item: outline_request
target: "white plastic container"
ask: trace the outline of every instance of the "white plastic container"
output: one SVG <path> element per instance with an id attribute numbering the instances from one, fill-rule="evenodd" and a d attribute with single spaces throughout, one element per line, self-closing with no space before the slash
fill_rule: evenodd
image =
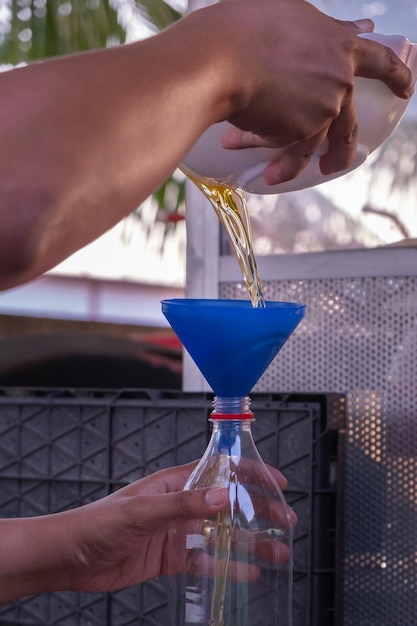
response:
<path id="1" fill-rule="evenodd" d="M 399 123 L 407 107 L 408 101 L 395 96 L 385 84 L 378 80 L 357 77 L 355 81 L 354 96 L 358 111 L 359 125 L 358 149 L 353 163 L 348 169 L 324 176 L 319 170 L 319 157 L 327 151 L 327 140 L 313 156 L 308 165 L 297 178 L 277 185 L 267 185 L 263 178 L 263 171 L 269 163 L 279 158 L 284 150 L 267 148 L 250 148 L 239 150 L 226 150 L 221 145 L 221 137 L 231 125 L 227 122 L 221 122 L 210 127 L 199 139 L 183 161 L 184 170 L 192 175 L 230 184 L 242 188 L 251 193 L 262 194 L 274 194 L 307 188 L 333 179 L 352 171 L 365 162 L 369 154 L 382 144 Z M 415 82 L 417 78 L 417 44 L 400 35 L 387 36 L 375 33 L 364 33 L 359 36 L 374 40 L 392 49 L 411 71 Z"/>

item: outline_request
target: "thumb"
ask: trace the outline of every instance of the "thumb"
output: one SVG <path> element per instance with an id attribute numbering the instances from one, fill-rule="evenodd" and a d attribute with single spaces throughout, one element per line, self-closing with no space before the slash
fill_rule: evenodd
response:
<path id="1" fill-rule="evenodd" d="M 166 523 L 175 520 L 205 518 L 218 512 L 226 506 L 229 500 L 228 491 L 226 488 L 205 488 L 157 495 L 143 496 L 136 496 L 135 509 L 138 519 L 135 523 L 147 529 L 151 532 L 166 525 Z"/>
<path id="2" fill-rule="evenodd" d="M 236 127 L 232 127 L 225 131 L 221 138 L 221 144 L 224 149 L 233 150 L 239 150 L 248 148 L 265 147 L 279 147 L 279 143 L 274 143 L 272 139 L 268 138 L 264 138 L 252 132 L 242 130 Z"/>
<path id="3" fill-rule="evenodd" d="M 357 34 L 364 33 L 369 33 L 374 31 L 374 23 L 371 19 L 367 18 L 362 18 L 364 19 L 360 19 L 352 21 L 348 21 L 336 20 L 337 21 L 348 29 L 352 31 Z"/>

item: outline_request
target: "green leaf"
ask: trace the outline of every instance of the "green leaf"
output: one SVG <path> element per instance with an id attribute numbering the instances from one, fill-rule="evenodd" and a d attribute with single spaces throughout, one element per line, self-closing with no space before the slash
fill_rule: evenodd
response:
<path id="1" fill-rule="evenodd" d="M 124 42 L 126 37 L 125 31 L 119 23 L 117 13 L 108 0 L 21 0 L 11 2 L 9 19 L 2 24 L 2 32 L 0 36 L 0 62 L 14 65 L 60 55 L 106 47 L 110 41 Z"/>

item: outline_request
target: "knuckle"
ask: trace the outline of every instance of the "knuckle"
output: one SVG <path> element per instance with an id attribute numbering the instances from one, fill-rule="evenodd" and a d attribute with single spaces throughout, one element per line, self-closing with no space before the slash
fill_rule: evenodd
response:
<path id="1" fill-rule="evenodd" d="M 192 501 L 191 492 L 187 491 L 180 491 L 175 494 L 175 497 L 173 502 L 173 506 L 178 517 L 181 517 L 189 514 L 192 509 Z"/>
<path id="2" fill-rule="evenodd" d="M 297 145 L 306 141 L 310 138 L 311 134 L 311 128 L 306 126 L 303 126 L 299 128 L 297 133 L 295 137 L 295 145 Z"/>
<path id="3" fill-rule="evenodd" d="M 182 512 L 186 507 L 187 503 L 187 501 L 185 497 L 185 492 L 181 491 L 176 493 L 174 498 L 173 501 L 173 506 L 178 513 Z"/>
<path id="4" fill-rule="evenodd" d="M 350 144 L 354 143 L 357 141 L 359 132 L 359 124 L 356 122 L 353 127 L 350 133 L 345 136 L 345 143 Z"/>
<path id="5" fill-rule="evenodd" d="M 352 74 L 345 82 L 345 95 L 349 98 L 353 96 L 355 81 L 354 77 Z"/>
<path id="6" fill-rule="evenodd" d="M 354 86 L 354 76 L 345 74 L 334 78 L 334 85 L 333 89 L 323 96 L 323 108 L 328 120 L 333 120 L 339 117 L 343 107 L 352 99 Z"/>
<path id="7" fill-rule="evenodd" d="M 322 103 L 313 120 L 305 119 L 301 121 L 298 127 L 292 143 L 289 147 L 293 153 L 299 154 L 305 151 L 307 152 L 306 145 L 312 142 L 319 131 L 325 126 L 329 125 L 330 121 L 334 119 L 335 109 L 331 102 L 326 103 Z"/>
<path id="8" fill-rule="evenodd" d="M 309 160 L 310 161 L 314 154 L 314 151 L 310 151 L 306 153 L 305 152 L 302 156 L 301 154 L 301 161 L 303 166 L 308 164 Z"/>
<path id="9" fill-rule="evenodd" d="M 332 97 L 327 100 L 323 109 L 324 115 L 325 120 L 330 122 L 336 119 L 340 115 L 341 109 L 341 105 L 337 97 Z"/>

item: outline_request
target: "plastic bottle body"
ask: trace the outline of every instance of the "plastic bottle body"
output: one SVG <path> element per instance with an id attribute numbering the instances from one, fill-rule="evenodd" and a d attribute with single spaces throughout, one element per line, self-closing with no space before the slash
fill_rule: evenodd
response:
<path id="1" fill-rule="evenodd" d="M 226 411 L 212 414 L 213 430 L 211 440 L 203 457 L 184 488 L 195 489 L 205 487 L 226 487 L 229 491 L 229 504 L 216 518 L 195 520 L 187 525 L 185 532 L 171 531 L 169 539 L 170 569 L 172 573 L 170 584 L 169 623 L 173 626 L 193 626 L 200 624 L 207 626 L 291 626 L 292 556 L 293 530 L 288 508 L 278 486 L 259 455 L 251 434 L 252 415 L 249 411 L 240 414 Z"/>

